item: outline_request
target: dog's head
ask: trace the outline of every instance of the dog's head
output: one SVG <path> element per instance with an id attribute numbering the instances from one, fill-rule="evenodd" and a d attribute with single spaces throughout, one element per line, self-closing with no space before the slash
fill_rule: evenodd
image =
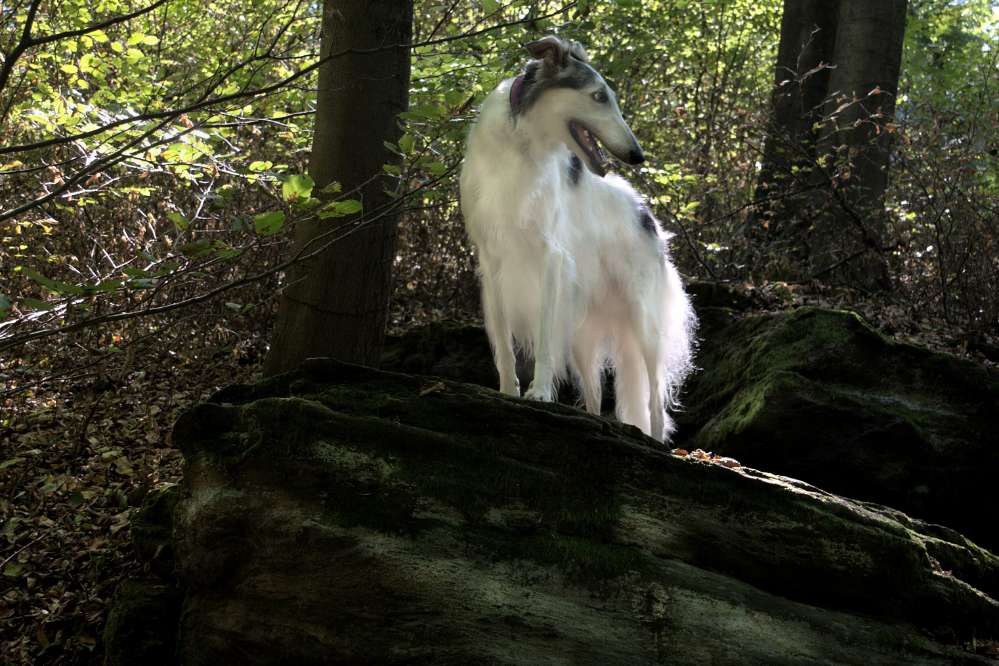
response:
<path id="1" fill-rule="evenodd" d="M 513 110 L 514 115 L 532 116 L 532 122 L 538 123 L 546 133 L 563 140 L 591 171 L 601 176 L 605 173 L 606 158 L 599 144 L 604 146 L 616 157 L 627 164 L 638 164 L 644 161 L 644 154 L 632 131 L 623 118 L 614 93 L 603 78 L 589 63 L 584 49 L 577 43 L 562 40 L 554 36 L 547 37 L 527 44 L 526 48 L 533 58 L 526 67 Z"/>

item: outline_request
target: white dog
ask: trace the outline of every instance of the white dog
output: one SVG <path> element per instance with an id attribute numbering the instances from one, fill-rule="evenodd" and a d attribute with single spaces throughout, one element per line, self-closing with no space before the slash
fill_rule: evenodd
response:
<path id="1" fill-rule="evenodd" d="M 534 358 L 534 376 L 525 398 L 553 401 L 556 383 L 570 370 L 579 383 L 587 411 L 600 414 L 602 370 L 608 363 L 614 367 L 617 419 L 636 426 L 659 441 L 667 440 L 674 429 L 665 407 L 675 405 L 679 387 L 691 368 L 692 336 L 696 320 L 679 276 L 667 255 L 667 236 L 633 188 L 618 175 L 605 175 L 605 158 L 598 141 L 623 162 L 636 165 L 644 161 L 643 152 L 621 113 L 614 94 L 578 44 L 550 36 L 525 46 L 533 58 L 520 76 L 503 81 L 486 99 L 469 137 L 460 182 L 462 209 L 467 230 L 478 252 L 485 325 L 492 345 L 502 393 L 521 395 L 515 368 L 514 342 Z"/>

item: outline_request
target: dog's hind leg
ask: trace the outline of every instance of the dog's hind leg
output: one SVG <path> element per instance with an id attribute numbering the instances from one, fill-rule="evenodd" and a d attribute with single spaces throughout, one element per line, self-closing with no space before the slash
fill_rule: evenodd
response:
<path id="1" fill-rule="evenodd" d="M 618 337 L 615 353 L 615 413 L 619 421 L 636 426 L 646 434 L 650 434 L 649 391 L 649 384 L 643 352 L 633 335 Z"/>
<path id="2" fill-rule="evenodd" d="M 485 328 L 493 350 L 494 362 L 498 372 L 501 392 L 508 395 L 520 397 L 520 386 L 516 371 L 516 359 L 513 347 L 513 339 L 508 320 L 504 311 L 499 292 L 493 285 L 493 277 L 484 269 L 481 274 L 482 282 L 482 298 Z"/>
<path id="3" fill-rule="evenodd" d="M 586 409 L 589 413 L 599 415 L 601 411 L 602 393 L 602 363 L 600 346 L 602 341 L 596 333 L 584 325 L 577 333 L 573 342 L 572 357 L 573 369 L 579 381 L 581 394 Z"/>
<path id="4" fill-rule="evenodd" d="M 668 441 L 673 429 L 672 419 L 666 414 L 666 400 L 664 374 L 661 347 L 661 335 L 655 331 L 644 333 L 641 346 L 648 379 L 649 393 L 650 435 L 659 442 Z"/>

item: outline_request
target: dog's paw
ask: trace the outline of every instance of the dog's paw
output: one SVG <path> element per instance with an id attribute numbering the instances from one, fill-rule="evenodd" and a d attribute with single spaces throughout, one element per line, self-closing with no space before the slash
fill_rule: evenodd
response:
<path id="1" fill-rule="evenodd" d="M 524 395 L 524 398 L 544 402 L 554 402 L 554 393 L 551 387 L 537 388 L 532 384 Z"/>
<path id="2" fill-rule="evenodd" d="M 504 394 L 516 397 L 521 397 L 521 391 L 519 381 L 515 380 L 509 383 L 505 382 L 500 382 L 500 392 Z"/>

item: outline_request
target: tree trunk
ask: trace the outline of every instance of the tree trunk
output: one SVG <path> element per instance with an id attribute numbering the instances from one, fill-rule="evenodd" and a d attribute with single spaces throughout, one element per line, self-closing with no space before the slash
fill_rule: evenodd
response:
<path id="1" fill-rule="evenodd" d="M 770 269 L 782 276 L 797 279 L 820 277 L 839 279 L 867 289 L 886 288 L 888 275 L 884 244 L 886 220 L 883 206 L 896 91 L 899 78 L 907 0 L 870 1 L 864 0 L 785 0 L 773 98 L 773 123 L 767 139 L 757 195 L 756 213 L 750 219 L 750 234 L 762 240 L 766 254 L 781 257 Z"/>
<path id="2" fill-rule="evenodd" d="M 313 258 L 289 270 L 265 371 L 268 375 L 292 369 L 310 356 L 327 356 L 368 365 L 378 364 L 384 337 L 396 237 L 396 213 L 383 214 L 393 203 L 383 165 L 399 159 L 383 145 L 400 137 L 397 115 L 408 107 L 412 3 L 387 0 L 326 0 L 323 13 L 322 57 L 351 51 L 329 59 L 320 69 L 316 122 L 310 171 L 318 192 L 335 180 L 343 187 L 337 196 L 362 200 L 363 209 L 356 217 L 304 222 L 297 227 L 293 253 L 329 242 L 316 237 L 338 228 L 337 236 L 362 225 Z"/>

